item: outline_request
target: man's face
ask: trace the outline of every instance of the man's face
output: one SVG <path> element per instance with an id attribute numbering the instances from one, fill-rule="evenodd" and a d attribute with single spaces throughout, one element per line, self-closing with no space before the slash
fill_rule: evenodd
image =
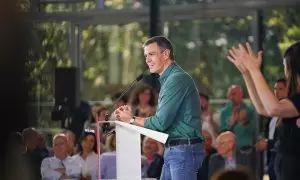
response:
<path id="1" fill-rule="evenodd" d="M 63 136 L 58 136 L 54 141 L 54 153 L 55 155 L 60 157 L 65 156 L 68 154 L 68 150 L 67 137 Z"/>
<path id="2" fill-rule="evenodd" d="M 139 100 L 140 102 L 149 103 L 149 102 L 151 99 L 151 90 L 149 89 L 145 89 L 144 91 L 139 94 Z"/>
<path id="3" fill-rule="evenodd" d="M 209 103 L 205 97 L 201 96 L 199 96 L 200 101 L 201 109 L 205 111 L 206 110 L 207 110 Z"/>
<path id="4" fill-rule="evenodd" d="M 277 82 L 276 84 L 275 82 L 274 89 L 274 93 L 275 95 L 279 100 L 285 98 L 286 96 L 286 88 L 285 84 L 281 82 Z"/>
<path id="5" fill-rule="evenodd" d="M 73 134 L 69 133 L 66 134 L 67 138 L 68 150 L 69 153 L 73 153 L 73 150 L 75 146 L 75 138 Z"/>
<path id="6" fill-rule="evenodd" d="M 219 154 L 223 156 L 227 154 L 228 152 L 232 151 L 234 147 L 235 141 L 233 137 L 229 135 L 220 135 L 217 139 L 217 150 Z"/>
<path id="7" fill-rule="evenodd" d="M 144 47 L 144 53 L 146 60 L 146 62 L 148 66 L 151 73 L 156 73 L 161 74 L 164 70 L 166 62 L 166 61 L 169 57 L 170 51 L 168 50 L 161 50 L 157 44 L 158 43 L 153 43 Z"/>
<path id="8" fill-rule="evenodd" d="M 158 150 L 157 142 L 154 139 L 148 138 L 147 137 L 144 139 L 143 146 L 143 153 L 146 155 L 159 151 Z"/>
<path id="9" fill-rule="evenodd" d="M 242 92 L 241 88 L 237 87 L 232 87 L 228 89 L 228 93 L 227 94 L 228 98 L 233 104 L 238 105 L 242 102 L 243 93 Z"/>

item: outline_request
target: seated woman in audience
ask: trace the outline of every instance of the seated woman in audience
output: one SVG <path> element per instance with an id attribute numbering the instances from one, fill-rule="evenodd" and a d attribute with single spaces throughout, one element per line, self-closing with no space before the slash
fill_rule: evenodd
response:
<path id="1" fill-rule="evenodd" d="M 83 133 L 82 137 L 81 138 L 80 137 L 78 154 L 77 154 L 72 157 L 81 168 L 81 180 L 98 180 L 98 164 L 97 160 L 98 158 L 97 151 L 96 138 L 95 131 L 91 129 L 86 129 Z"/>
<path id="2" fill-rule="evenodd" d="M 106 141 L 106 145 L 109 151 L 102 154 L 101 153 L 100 160 L 101 178 L 102 179 L 116 179 L 116 138 L 115 134 L 112 134 L 108 136 Z M 147 172 L 149 165 L 149 164 L 146 158 L 142 156 L 141 162 L 142 174 L 142 178 L 146 178 L 147 176 Z"/>
<path id="3" fill-rule="evenodd" d="M 209 166 L 210 157 L 214 154 L 218 152 L 216 150 L 213 146 L 212 148 L 212 136 L 210 132 L 205 130 L 202 130 L 202 133 L 205 139 L 204 146 L 204 159 L 201 167 L 198 171 L 197 178 L 197 180 L 208 180 L 208 176 Z"/>
<path id="4" fill-rule="evenodd" d="M 157 151 L 153 153 L 151 161 L 149 167 L 147 171 L 147 174 L 149 178 L 153 178 L 160 179 L 161 174 L 163 165 L 164 163 L 163 155 L 164 153 L 164 148 L 163 144 L 157 141 L 155 141 L 156 143 Z M 147 138 L 147 137 L 143 140 L 145 141 Z"/>
<path id="5" fill-rule="evenodd" d="M 87 129 L 91 129 L 95 131 L 96 133 L 96 120 L 97 116 L 99 118 L 99 122 L 101 121 L 105 121 L 105 115 L 107 114 L 111 115 L 110 109 L 108 107 L 104 106 L 100 107 L 99 107 L 96 112 L 91 118 L 91 119 L 86 121 L 84 125 L 84 130 Z M 106 137 L 105 138 L 106 134 L 104 133 L 103 132 L 103 124 L 100 124 L 100 132 L 101 138 L 100 136 L 101 147 L 100 145 L 101 149 L 100 152 L 102 153 L 107 151 L 104 145 Z M 114 127 L 111 125 L 110 124 L 110 129 L 107 130 L 109 130 Z"/>
<path id="6" fill-rule="evenodd" d="M 132 111 L 134 116 L 143 117 L 148 117 L 154 114 L 155 113 L 156 99 L 154 91 L 150 85 L 145 84 L 141 84 L 135 88 L 131 94 L 129 99 L 129 103 L 132 107 Z"/>

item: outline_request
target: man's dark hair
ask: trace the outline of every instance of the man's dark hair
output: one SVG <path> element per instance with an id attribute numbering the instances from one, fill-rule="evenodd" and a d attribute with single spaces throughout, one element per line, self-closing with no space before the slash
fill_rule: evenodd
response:
<path id="1" fill-rule="evenodd" d="M 284 78 L 279 78 L 281 79 L 277 79 L 276 82 L 277 83 L 283 83 L 286 87 L 286 79 Z"/>
<path id="2" fill-rule="evenodd" d="M 168 49 L 170 50 L 170 59 L 174 60 L 174 56 L 173 47 L 171 41 L 167 38 L 163 36 L 155 36 L 149 39 L 144 43 L 143 48 L 151 44 L 156 43 L 163 52 L 165 50 Z"/>

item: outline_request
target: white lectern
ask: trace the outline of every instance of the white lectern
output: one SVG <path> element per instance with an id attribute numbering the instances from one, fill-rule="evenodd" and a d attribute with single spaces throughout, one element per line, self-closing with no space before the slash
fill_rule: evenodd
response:
<path id="1" fill-rule="evenodd" d="M 141 140 L 140 135 L 142 134 L 146 136 L 156 140 L 162 143 L 166 143 L 168 136 L 168 134 L 163 133 L 144 128 L 119 121 L 105 121 L 100 123 L 115 123 L 116 141 L 116 155 L 117 153 L 116 162 L 117 176 L 117 180 L 141 180 Z"/>

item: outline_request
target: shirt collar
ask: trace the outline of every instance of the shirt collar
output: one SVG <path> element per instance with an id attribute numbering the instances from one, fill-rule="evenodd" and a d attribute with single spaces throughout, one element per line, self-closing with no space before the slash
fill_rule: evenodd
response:
<path id="1" fill-rule="evenodd" d="M 170 74 L 172 70 L 176 65 L 175 61 L 174 63 L 173 61 L 161 75 L 160 74 L 159 80 L 162 85 Z"/>
<path id="2" fill-rule="evenodd" d="M 70 158 L 69 154 L 65 159 L 62 160 L 58 158 L 54 155 L 54 158 L 60 161 L 64 161 L 68 159 L 69 158 Z"/>

